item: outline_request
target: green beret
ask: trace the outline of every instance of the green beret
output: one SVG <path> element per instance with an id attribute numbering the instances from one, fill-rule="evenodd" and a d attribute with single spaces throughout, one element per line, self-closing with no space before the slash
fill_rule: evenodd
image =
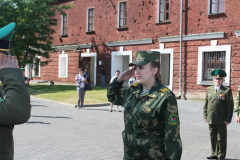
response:
<path id="1" fill-rule="evenodd" d="M 11 23 L 6 26 L 2 28 L 0 28 L 0 52 L 2 52 L 8 55 L 10 54 L 9 52 L 10 40 L 12 39 L 14 31 L 16 24 L 17 23 L 13 22 Z"/>
<path id="2" fill-rule="evenodd" d="M 220 69 L 217 69 L 213 71 L 212 70 L 211 75 L 212 75 L 214 79 L 222 79 L 227 76 L 227 75 L 225 71 Z"/>
<path id="3" fill-rule="evenodd" d="M 143 66 L 151 62 L 151 61 L 155 62 L 159 62 L 160 64 L 160 52 L 156 51 L 137 51 L 135 61 L 134 61 L 128 65 L 131 66 L 135 65 L 139 66 Z"/>
<path id="4" fill-rule="evenodd" d="M 20 68 L 21 71 L 25 71 L 25 68 Z"/>

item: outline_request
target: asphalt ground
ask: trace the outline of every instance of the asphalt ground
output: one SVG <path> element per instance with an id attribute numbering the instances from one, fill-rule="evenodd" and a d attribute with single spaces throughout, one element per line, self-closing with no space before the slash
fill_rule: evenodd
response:
<path id="1" fill-rule="evenodd" d="M 115 105 L 113 108 L 113 112 L 109 112 L 109 106 L 87 107 L 83 110 L 78 110 L 71 105 L 38 99 L 36 98 L 31 98 L 32 110 L 31 118 L 24 124 L 15 126 L 14 130 L 15 152 L 15 160 L 121 160 L 123 157 L 123 146 L 121 134 L 124 128 L 123 115 L 123 108 L 119 107 L 122 112 L 115 112 Z M 183 149 L 182 160 L 204 160 L 211 153 L 209 132 L 207 123 L 203 119 L 202 111 L 204 102 L 202 101 L 182 100 L 178 100 L 179 114 L 181 127 L 180 127 Z M 226 159 L 231 160 L 240 159 L 240 125 L 234 121 L 235 117 L 233 117 L 232 123 L 228 127 L 228 142 Z"/>

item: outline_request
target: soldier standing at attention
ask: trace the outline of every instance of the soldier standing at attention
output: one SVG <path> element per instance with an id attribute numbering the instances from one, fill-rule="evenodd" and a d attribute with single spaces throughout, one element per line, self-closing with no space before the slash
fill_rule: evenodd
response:
<path id="1" fill-rule="evenodd" d="M 238 88 L 237 95 L 235 105 L 234 110 L 236 117 L 236 119 L 235 119 L 237 123 L 239 123 L 240 125 L 240 110 L 239 103 L 240 89 L 240 84 Z"/>
<path id="2" fill-rule="evenodd" d="M 107 95 L 109 101 L 116 105 L 122 105 L 124 108 L 124 117 L 125 129 L 122 134 L 124 146 L 124 160 L 128 160 L 132 159 L 137 160 L 141 160 L 145 159 L 152 160 L 180 160 L 182 151 L 182 144 L 180 136 L 180 126 L 177 103 L 175 96 L 171 91 L 160 83 L 160 52 L 152 51 L 138 51 L 136 55 L 135 61 L 129 64 L 132 68 L 127 70 L 119 77 L 109 84 Z M 122 87 L 123 82 L 128 80 L 135 74 L 137 78 L 137 82 L 128 89 L 123 90 Z"/>
<path id="3" fill-rule="evenodd" d="M 231 121 L 233 113 L 233 98 L 231 89 L 223 86 L 222 84 L 223 82 L 223 78 L 226 77 L 226 72 L 222 70 L 218 69 L 215 69 L 211 74 L 213 77 L 214 86 L 208 87 L 207 90 L 205 102 L 203 110 L 204 119 L 209 125 L 211 144 L 211 148 L 212 148 L 210 157 L 207 157 L 207 159 L 225 159 L 226 155 L 227 139 L 227 125 L 231 123 Z"/>
<path id="4" fill-rule="evenodd" d="M 13 131 L 14 125 L 20 124 L 25 122 L 29 119 L 31 110 L 30 97 L 26 86 L 24 81 L 22 72 L 18 67 L 18 61 L 14 60 L 14 56 L 10 56 L 9 49 L 9 42 L 13 35 L 13 31 L 16 24 L 13 22 L 8 25 L 0 29 L 0 78 L 4 90 L 6 95 L 6 99 L 0 98 L 0 160 L 13 160 L 14 156 Z"/>

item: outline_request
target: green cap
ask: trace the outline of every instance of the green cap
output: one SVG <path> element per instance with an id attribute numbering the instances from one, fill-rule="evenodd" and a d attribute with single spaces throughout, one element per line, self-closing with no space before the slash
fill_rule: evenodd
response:
<path id="1" fill-rule="evenodd" d="M 217 69 L 213 71 L 212 70 L 211 75 L 212 75 L 214 79 L 222 79 L 227 76 L 227 75 L 225 71 L 220 69 Z"/>
<path id="2" fill-rule="evenodd" d="M 13 22 L 11 23 L 6 26 L 2 28 L 0 28 L 0 52 L 2 52 L 8 55 L 11 53 L 9 53 L 9 49 L 10 43 L 8 42 L 12 39 L 14 31 L 16 24 L 17 23 Z"/>
<path id="3" fill-rule="evenodd" d="M 160 62 L 160 52 L 156 51 L 137 51 L 135 61 L 134 61 L 128 65 L 131 66 L 135 65 L 139 66 L 143 66 L 151 62 L 151 61 L 156 62 Z"/>
<path id="4" fill-rule="evenodd" d="M 20 68 L 21 71 L 25 71 L 25 68 Z"/>

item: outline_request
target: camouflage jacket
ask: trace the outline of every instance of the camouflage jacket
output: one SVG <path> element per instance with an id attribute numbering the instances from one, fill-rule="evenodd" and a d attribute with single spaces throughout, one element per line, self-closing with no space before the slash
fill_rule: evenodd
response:
<path id="1" fill-rule="evenodd" d="M 140 97 L 139 96 L 143 88 L 141 84 L 136 83 L 128 89 L 124 90 L 122 88 L 122 83 L 115 80 L 109 85 L 107 94 L 108 100 L 114 104 L 118 105 L 122 105 L 124 108 L 124 117 L 125 129 L 122 134 L 123 138 L 124 148 L 124 159 L 145 160 L 180 160 L 182 151 L 182 144 L 180 136 L 180 124 L 178 114 L 178 109 L 176 100 L 174 95 L 169 89 L 162 85 L 158 79 L 149 91 Z"/>
<path id="2" fill-rule="evenodd" d="M 240 88 L 240 85 L 239 85 L 237 93 L 236 101 L 235 102 L 234 111 L 236 115 L 236 117 L 240 117 L 240 113 L 239 102 Z"/>

